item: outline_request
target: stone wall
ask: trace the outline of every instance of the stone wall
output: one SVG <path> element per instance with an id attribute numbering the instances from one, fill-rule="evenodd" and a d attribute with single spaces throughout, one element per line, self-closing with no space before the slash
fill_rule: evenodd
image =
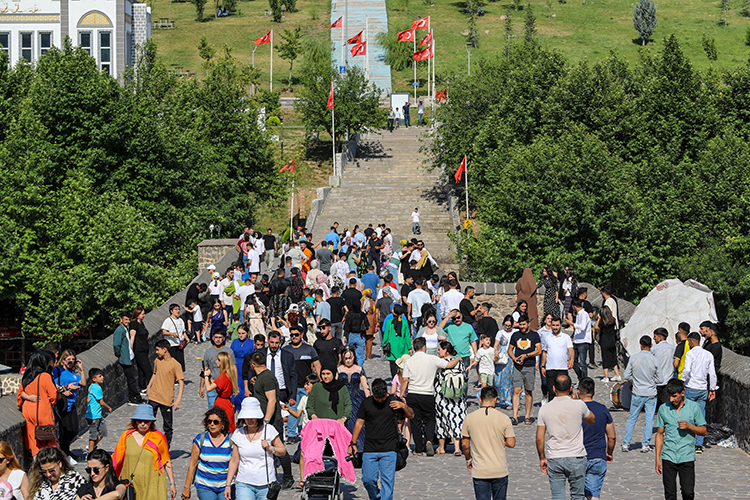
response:
<path id="1" fill-rule="evenodd" d="M 739 355 L 724 347 L 719 382 L 720 389 L 717 393 L 717 397 L 714 403 L 709 403 L 707 407 L 707 418 L 709 422 L 718 422 L 728 425 L 733 431 L 738 444 L 745 452 L 750 453 L 750 363 L 747 357 Z"/>
<path id="2" fill-rule="evenodd" d="M 112 337 L 111 335 L 77 356 L 83 361 L 84 369 L 99 368 L 104 371 L 103 398 L 113 409 L 127 402 L 127 386 L 124 374 L 113 352 Z M 23 445 L 24 439 L 25 420 L 16 405 L 16 394 L 0 398 L 0 441 L 5 441 L 10 443 L 18 457 L 21 457 L 28 468 L 30 457 L 25 454 Z M 160 328 L 165 318 L 169 316 L 168 307 L 171 303 L 184 304 L 187 287 L 165 301 L 161 307 L 147 313 L 143 323 L 150 333 L 151 357 L 154 358 L 153 344 L 161 338 Z M 201 262 L 201 272 L 191 283 L 210 281 L 210 275 L 204 268 L 212 262 L 219 269 L 227 269 L 236 259 L 236 254 L 233 250 L 228 252 L 225 250 L 223 254 L 211 261 Z M 87 425 L 85 418 L 87 392 L 85 388 L 79 391 L 76 404 L 81 432 L 85 432 Z M 203 245 L 217 253 L 220 245 Z M 210 242 L 233 241 L 235 240 L 208 240 Z"/>
<path id="3" fill-rule="evenodd" d="M 232 262 L 236 261 L 239 254 L 233 251 L 238 243 L 238 239 L 209 239 L 201 241 L 198 245 L 198 272 L 203 273 L 208 265 L 215 264 L 225 256 L 228 252 L 233 254 Z M 228 266 L 222 266 L 216 265 L 218 271 L 223 274 L 223 272 Z M 211 278 L 209 274 L 205 282 L 209 281 Z"/>

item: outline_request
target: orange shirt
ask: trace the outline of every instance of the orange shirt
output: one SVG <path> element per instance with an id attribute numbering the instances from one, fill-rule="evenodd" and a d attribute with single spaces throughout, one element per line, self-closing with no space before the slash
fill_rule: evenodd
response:
<path id="1" fill-rule="evenodd" d="M 17 405 L 22 408 L 22 412 L 26 422 L 26 445 L 31 450 L 32 456 L 35 456 L 42 447 L 57 446 L 56 441 L 37 441 L 35 438 L 35 425 L 55 425 L 55 420 L 52 406 L 56 403 L 58 391 L 49 373 L 42 373 L 25 387 L 20 387 L 17 396 Z M 24 401 L 20 395 L 24 392 L 28 395 L 35 395 L 39 396 L 39 402 Z"/>

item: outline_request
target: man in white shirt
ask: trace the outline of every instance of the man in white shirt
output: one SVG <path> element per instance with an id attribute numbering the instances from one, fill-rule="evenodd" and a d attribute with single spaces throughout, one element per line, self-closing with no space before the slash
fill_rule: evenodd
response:
<path id="1" fill-rule="evenodd" d="M 244 314 L 247 298 L 251 295 L 255 293 L 255 289 L 254 285 L 257 279 L 257 274 L 253 273 L 245 281 L 243 285 L 238 287 L 235 296 L 237 298 L 240 300 L 240 322 L 244 322 Z"/>
<path id="2" fill-rule="evenodd" d="M 341 279 L 343 283 L 346 283 L 347 277 L 348 272 L 349 274 L 349 266 L 347 262 L 346 257 L 341 257 L 341 254 L 334 254 L 335 262 L 331 265 L 329 273 L 331 277 L 335 275 Z"/>
<path id="3" fill-rule="evenodd" d="M 247 266 L 247 270 L 250 272 L 260 273 L 260 261 L 261 261 L 259 252 L 253 247 L 248 246 L 248 251 L 247 258 L 248 256 Z"/>
<path id="4" fill-rule="evenodd" d="M 399 396 L 403 398 L 408 389 L 406 397 L 407 404 L 414 412 L 414 417 L 411 421 L 415 447 L 415 454 L 420 455 L 424 452 L 429 456 L 434 456 L 433 444 L 435 440 L 435 410 L 434 379 L 438 370 L 455 367 L 461 358 L 457 356 L 449 361 L 426 353 L 426 340 L 422 337 L 414 338 L 413 345 L 414 353 L 406 362 L 401 379 L 401 390 Z"/>
<path id="5" fill-rule="evenodd" d="M 565 498 L 565 488 L 566 478 L 570 485 L 570 499 L 580 500 L 584 498 L 587 455 L 583 440 L 583 430 L 581 422 L 591 425 L 595 423 L 596 418 L 583 401 L 571 399 L 571 379 L 566 375 L 559 375 L 549 389 L 555 392 L 555 399 L 539 410 L 536 437 L 536 443 L 541 469 L 548 476 L 553 499 Z M 547 438 L 545 445 L 545 434 Z"/>
<path id="6" fill-rule="evenodd" d="M 574 332 L 573 341 L 575 353 L 575 359 L 574 368 L 579 382 L 584 378 L 588 377 L 588 352 L 592 345 L 592 341 L 591 320 L 589 316 L 583 309 L 582 300 L 576 297 L 571 301 L 571 307 L 576 313 L 576 319 L 574 324 L 572 321 L 572 314 L 569 313 L 568 324 L 574 327 Z"/>
<path id="7" fill-rule="evenodd" d="M 685 398 L 697 402 L 705 420 L 705 410 L 706 402 L 715 399 L 718 388 L 714 357 L 710 352 L 700 346 L 701 338 L 700 333 L 693 332 L 688 335 L 690 349 L 685 356 L 685 363 L 681 378 L 685 384 Z M 695 453 L 703 453 L 704 436 L 696 436 Z"/>
<path id="8" fill-rule="evenodd" d="M 440 301 L 440 310 L 442 318 L 445 318 L 453 309 L 460 309 L 460 303 L 464 298 L 464 294 L 458 290 L 458 282 L 454 279 L 450 279 L 448 283 L 449 285 L 449 290 L 444 293 Z"/>
<path id="9" fill-rule="evenodd" d="M 420 239 L 415 245 L 411 253 L 410 260 L 414 260 L 419 261 L 421 258 L 421 254 L 423 250 L 427 252 L 428 259 L 433 267 L 433 270 L 441 269 L 438 264 L 431 255 L 430 251 L 425 249 L 424 242 Z"/>
<path id="10" fill-rule="evenodd" d="M 414 335 L 418 331 L 421 326 L 422 306 L 431 301 L 429 293 L 425 289 L 425 282 L 424 278 L 421 278 L 418 283 L 415 279 L 415 284 L 416 288 L 409 293 L 407 297 L 408 319 L 412 324 Z"/>
<path id="11" fill-rule="evenodd" d="M 415 208 L 413 213 L 411 214 L 412 222 L 413 222 L 412 227 L 413 234 L 417 235 L 421 234 L 420 214 L 418 210 L 418 208 Z"/>
<path id="12" fill-rule="evenodd" d="M 188 344 L 191 340 L 186 332 L 184 321 L 179 317 L 180 311 L 180 306 L 176 304 L 170 304 L 169 307 L 170 316 L 165 319 L 161 327 L 161 332 L 165 339 L 169 342 L 170 346 L 169 351 L 171 356 L 177 360 L 184 370 L 185 363 L 184 360 L 184 350 L 178 348 L 181 340 L 185 340 Z"/>
<path id="13" fill-rule="evenodd" d="M 555 396 L 554 391 L 550 390 L 558 376 L 563 375 L 568 376 L 568 370 L 573 368 L 574 358 L 574 350 L 571 338 L 566 334 L 561 334 L 561 322 L 559 318 L 553 317 L 551 324 L 551 334 L 547 335 L 542 338 L 542 342 L 541 373 L 546 378 L 548 390 L 548 401 L 552 401 Z"/>
<path id="14" fill-rule="evenodd" d="M 662 385 L 657 385 L 657 410 L 663 404 L 669 401 L 669 396 L 666 390 L 666 384 L 672 377 L 674 371 L 673 360 L 675 346 L 670 344 L 666 340 L 668 337 L 668 331 L 664 328 L 657 328 L 653 333 L 655 344 L 651 350 L 652 354 L 657 358 L 657 364 L 661 377 Z"/>
<path id="15" fill-rule="evenodd" d="M 225 278 L 221 280 L 221 291 L 219 299 L 223 302 L 226 311 L 231 324 L 233 317 L 233 299 L 232 294 L 225 292 L 226 288 L 232 283 L 234 275 L 234 269 L 228 269 Z"/>

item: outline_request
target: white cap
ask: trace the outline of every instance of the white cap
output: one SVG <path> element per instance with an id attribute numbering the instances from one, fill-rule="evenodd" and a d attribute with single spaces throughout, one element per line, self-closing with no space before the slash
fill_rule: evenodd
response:
<path id="1" fill-rule="evenodd" d="M 216 269 L 215 265 L 211 264 L 212 265 L 207 266 L 206 270 L 211 271 L 215 271 Z"/>
<path id="2" fill-rule="evenodd" d="M 221 276 L 218 272 L 214 272 L 213 274 L 213 278 L 216 279 L 222 278 L 221 277 Z"/>
<path id="3" fill-rule="evenodd" d="M 259 400 L 253 397 L 248 397 L 243 399 L 240 412 L 239 411 L 238 419 L 263 419 L 264 417 Z"/>

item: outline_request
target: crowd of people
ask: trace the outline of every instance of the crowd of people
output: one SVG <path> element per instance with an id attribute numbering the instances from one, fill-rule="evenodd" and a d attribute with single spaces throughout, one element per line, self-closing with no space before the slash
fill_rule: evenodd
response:
<path id="1" fill-rule="evenodd" d="M 476 303 L 472 286 L 461 288 L 456 272 L 443 274 L 421 239 L 395 241 L 385 224 L 340 230 L 336 222 L 318 243 L 300 227 L 281 245 L 270 228 L 264 236 L 247 227 L 236 244 L 237 262 L 221 272 L 210 265 L 211 282 L 190 284 L 183 304 L 171 304 L 156 337 L 145 328 L 143 308 L 122 314 L 113 338 L 114 353 L 127 379 L 128 401 L 135 409 L 111 456 L 97 446 L 106 433 L 103 370 L 84 367 L 73 351 L 62 351 L 54 343 L 30 356 L 17 397 L 26 422 L 25 444 L 35 458 L 27 479 L 9 446 L 0 442 L 0 480 L 7 480 L 23 500 L 122 499 L 130 488 L 140 500 L 163 500 L 178 493 L 169 452 L 174 433 L 173 412 L 181 407 L 185 389 L 185 350 L 188 345 L 206 343 L 197 391 L 207 405 L 202 431 L 193 440 L 188 473 L 182 489 L 182 500 L 189 500 L 193 484 L 200 500 L 269 498 L 279 488 L 301 488 L 319 458 L 305 453 L 305 428 L 318 419 L 352 437 L 345 450 L 362 469 L 362 480 L 370 499 L 388 500 L 393 496 L 397 459 L 403 446 L 413 445 L 414 456 L 452 453 L 466 458 L 477 499 L 504 499 L 509 485 L 505 449 L 516 446 L 514 426 L 534 424 L 531 412 L 539 386 L 543 395 L 537 421 L 536 441 L 541 470 L 548 475 L 553 499 L 564 499 L 568 480 L 572 499 L 598 498 L 617 440 L 608 407 L 593 400 L 597 384 L 588 374 L 598 347 L 605 373 L 600 383 L 629 381 L 632 385 L 630 416 L 620 450 L 627 453 L 642 408 L 646 419 L 640 452 L 650 452 L 653 422 L 656 417 L 656 471 L 663 476 L 666 499 L 676 498 L 677 475 L 685 499 L 693 496 L 695 453 L 702 453 L 706 403 L 714 399 L 722 350 L 714 323 L 702 322 L 699 334 L 681 323 L 677 346 L 667 344 L 668 332 L 662 328 L 640 339 L 641 352 L 631 357 L 620 377 L 618 332 L 621 322 L 616 299 L 605 284 L 602 308 L 594 309 L 570 265 L 558 274 L 545 265 L 538 283 L 528 268 L 517 283 L 517 307 L 497 324 L 489 302 Z M 76 404 L 85 389 L 89 429 L 88 482 L 75 472 L 70 443 L 79 431 Z M 392 379 L 368 378 L 363 362 L 373 357 L 376 338 Z M 480 408 L 469 414 L 470 380 L 475 372 Z M 537 311 L 537 290 L 544 288 L 542 320 Z M 276 484 L 276 464 L 282 468 L 283 480 Z M 295 478 L 292 463 L 299 463 L 299 482 Z"/>

